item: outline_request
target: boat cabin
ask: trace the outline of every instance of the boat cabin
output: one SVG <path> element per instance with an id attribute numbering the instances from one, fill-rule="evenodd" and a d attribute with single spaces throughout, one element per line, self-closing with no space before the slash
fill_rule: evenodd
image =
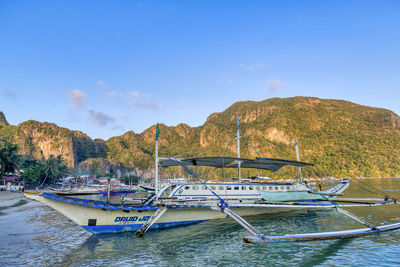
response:
<path id="1" fill-rule="evenodd" d="M 198 183 L 171 185 L 166 187 L 161 190 L 160 195 L 161 197 L 178 198 L 176 199 L 189 200 L 214 199 L 218 198 L 209 189 L 215 192 L 216 194 L 225 199 L 262 199 L 259 190 L 274 192 L 284 192 L 303 191 L 305 190 L 302 185 L 281 183 L 261 184 L 225 183 L 208 183 L 205 185 Z"/>

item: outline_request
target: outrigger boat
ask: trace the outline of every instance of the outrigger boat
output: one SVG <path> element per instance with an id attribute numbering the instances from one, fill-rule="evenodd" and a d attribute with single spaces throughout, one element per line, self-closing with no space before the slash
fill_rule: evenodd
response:
<path id="1" fill-rule="evenodd" d="M 281 212 L 293 210 L 293 205 L 286 203 L 278 205 L 264 201 L 258 190 L 273 184 L 229 183 L 186 183 L 184 184 L 171 184 L 166 186 L 153 195 L 139 202 L 128 204 L 124 203 L 118 204 L 69 197 L 48 193 L 37 195 L 26 194 L 26 197 L 37 200 L 53 208 L 69 218 L 85 229 L 93 233 L 104 233 L 113 232 L 136 231 L 155 214 L 166 212 L 151 227 L 156 228 L 196 223 L 209 220 L 226 218 L 226 214 L 220 212 L 220 201 L 242 216 Z M 308 165 L 305 163 L 282 160 L 274 160 L 274 170 L 287 165 Z M 264 169 L 272 169 L 269 161 L 262 163 L 256 160 L 243 159 L 243 162 L 255 164 Z M 209 167 L 211 158 L 190 159 L 190 162 L 200 165 L 206 162 Z M 182 164 L 182 160 L 166 160 L 161 166 L 170 166 Z M 285 193 L 286 187 L 295 186 L 281 183 L 276 190 Z M 302 203 L 300 207 L 314 209 L 319 207 L 311 203 Z M 223 158 L 212 158 L 212 161 L 218 164 Z M 224 158 L 226 168 L 231 163 L 228 158 Z M 347 187 L 347 183 L 339 183 L 343 188 Z"/>
<path id="2" fill-rule="evenodd" d="M 135 189 L 124 189 L 120 188 L 122 189 L 114 189 L 110 190 L 110 195 L 127 194 L 132 194 L 138 191 Z M 99 190 L 97 191 L 104 196 L 107 196 L 108 192 L 109 191 Z"/>
<path id="3" fill-rule="evenodd" d="M 95 234 L 100 233 L 136 231 L 135 236 L 141 236 L 151 229 L 182 225 L 229 217 L 233 219 L 255 236 L 245 237 L 243 241 L 255 243 L 314 240 L 351 237 L 400 228 L 400 223 L 382 226 L 374 226 L 342 208 L 348 207 L 377 206 L 381 205 L 396 204 L 396 200 L 386 199 L 373 202 L 362 202 L 359 198 L 357 203 L 343 203 L 332 201 L 349 185 L 349 180 L 343 180 L 326 191 L 319 192 L 293 177 L 302 186 L 300 191 L 296 191 L 294 186 L 286 184 L 282 185 L 241 183 L 194 183 L 169 185 L 159 190 L 158 183 L 158 170 L 160 158 L 158 156 L 158 126 L 155 141 L 155 167 L 156 171 L 155 194 L 139 202 L 128 204 L 121 200 L 121 204 L 115 204 L 102 201 L 97 201 L 61 196 L 49 193 L 35 194 L 24 194 L 28 198 L 39 201 L 53 208 L 90 232 Z M 297 210 L 300 209 L 316 210 L 325 209 L 333 209 L 368 226 L 368 228 L 348 231 L 284 236 L 273 237 L 264 235 L 242 218 L 244 216 Z M 299 167 L 312 165 L 304 162 L 265 158 L 261 157 L 253 160 L 240 158 L 240 152 L 237 158 L 215 157 L 207 158 L 177 159 L 173 157 L 161 159 L 163 167 L 180 166 L 193 177 L 198 178 L 187 166 L 209 166 L 223 168 L 233 168 L 237 166 L 240 180 L 240 168 L 256 168 L 275 172 L 286 166 L 295 166 Z M 285 197 L 278 202 L 265 199 L 265 192 L 280 193 Z M 306 194 L 317 195 L 317 199 L 305 198 Z M 241 135 L 238 130 L 237 139 Z M 297 192 L 303 192 L 300 196 Z"/>
<path id="4" fill-rule="evenodd" d="M 50 190 L 54 192 L 55 194 L 60 195 L 84 195 L 99 194 L 99 191 L 96 189 L 88 187 L 78 188 L 60 189 L 50 187 Z"/>

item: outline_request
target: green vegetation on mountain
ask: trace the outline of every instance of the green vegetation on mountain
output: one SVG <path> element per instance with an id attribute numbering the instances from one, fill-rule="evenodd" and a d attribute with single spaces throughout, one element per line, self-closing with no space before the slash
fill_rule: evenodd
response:
<path id="1" fill-rule="evenodd" d="M 257 102 L 253 101 L 237 102 L 224 111 L 211 114 L 203 125 L 196 127 L 181 124 L 171 127 L 160 124 L 160 156 L 169 157 L 165 147 L 177 157 L 222 156 L 236 156 L 236 140 L 232 140 L 236 133 L 236 116 L 240 117 L 240 130 L 245 137 L 241 141 L 241 156 L 249 158 L 259 157 L 246 142 L 246 139 L 255 147 L 262 157 L 281 158 L 295 160 L 294 136 L 298 138 L 301 160 L 315 164 L 315 166 L 303 168 L 303 174 L 307 177 L 360 177 L 398 176 L 400 172 L 400 117 L 389 110 L 364 106 L 341 100 L 332 100 L 307 97 L 294 97 L 292 98 L 274 98 Z M 46 159 L 51 154 L 65 158 L 69 166 L 84 171 L 115 174 L 154 177 L 154 149 L 155 125 L 138 134 L 130 131 L 120 136 L 113 137 L 106 141 L 98 139 L 93 140 L 81 132 L 68 130 L 51 123 L 43 123 L 35 121 L 28 121 L 16 126 L 8 125 L 5 117 L 0 115 L 0 139 L 18 144 L 22 155 L 30 155 L 38 159 Z M 208 173 L 210 169 L 200 168 L 201 175 L 207 177 L 231 178 L 236 176 L 236 170 L 218 170 Z M 273 177 L 279 176 L 266 171 L 252 170 L 242 170 L 243 176 L 266 175 Z M 180 168 L 174 167 L 162 171 L 162 176 L 184 175 Z M 285 170 L 296 176 L 296 169 L 287 166 Z"/>
<path id="2" fill-rule="evenodd" d="M 400 118 L 394 113 L 388 110 L 363 106 L 340 100 L 330 100 L 307 97 L 284 98 L 275 98 L 257 102 L 252 101 L 240 102 L 234 104 L 223 112 L 211 114 L 205 123 L 201 127 L 192 128 L 183 124 L 174 127 L 160 126 L 160 142 L 178 157 L 209 156 L 236 156 L 236 141 L 232 139 L 236 133 L 236 115 L 240 117 L 240 127 L 243 134 L 251 144 L 255 147 L 262 157 L 281 158 L 295 160 L 294 136 L 298 139 L 302 161 L 314 163 L 315 167 L 308 167 L 303 170 L 304 175 L 310 177 L 321 177 L 334 176 L 338 177 L 381 176 L 395 176 L 400 174 Z M 152 168 L 153 160 L 155 125 L 140 134 L 132 134 L 122 137 L 114 137 L 106 142 L 109 158 L 118 160 L 125 159 L 124 164 Z M 246 143 L 246 139 L 241 139 L 241 156 L 251 158 L 258 157 L 257 153 Z M 243 175 L 268 175 L 274 177 L 279 175 L 257 170 L 243 170 Z M 215 171 L 218 176 L 229 178 L 236 175 L 234 170 L 225 170 L 225 172 Z M 178 169 L 167 170 L 166 176 L 170 176 L 174 172 L 182 174 Z M 295 176 L 297 170 L 289 167 L 285 169 Z M 161 156 L 169 156 L 161 146 L 160 151 Z M 115 145 L 115 140 L 123 140 L 118 146 Z M 228 151 L 224 152 L 229 145 Z"/>
<path id="3" fill-rule="evenodd" d="M 31 156 L 37 159 L 43 160 L 47 159 L 52 155 L 57 156 L 61 155 L 65 160 L 69 167 L 74 167 L 81 162 L 89 158 L 104 157 L 106 156 L 106 147 L 103 140 L 99 139 L 93 140 L 85 134 L 79 131 L 72 131 L 66 128 L 60 127 L 53 123 L 41 122 L 30 120 L 17 125 L 19 126 L 5 125 L 0 128 L 0 140 L 4 140 L 19 145 L 19 153 L 27 157 Z"/>
<path id="4" fill-rule="evenodd" d="M 3 112 L 0 111 L 0 127 L 2 126 L 9 125 Z"/>
<path id="5" fill-rule="evenodd" d="M 27 185 L 35 185 L 35 186 L 54 183 L 59 179 L 65 177 L 70 171 L 63 161 L 61 155 L 54 157 L 52 154 L 48 159 L 41 161 L 42 160 L 37 160 L 31 157 L 26 157 L 26 159 L 22 159 L 21 155 L 18 154 L 19 150 L 19 146 L 4 140 L 0 144 L 0 178 L 7 175 L 20 174 L 21 177 Z"/>

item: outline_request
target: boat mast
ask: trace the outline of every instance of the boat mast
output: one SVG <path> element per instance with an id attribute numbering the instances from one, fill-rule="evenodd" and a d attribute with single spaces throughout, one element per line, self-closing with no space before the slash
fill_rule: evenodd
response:
<path id="1" fill-rule="evenodd" d="M 295 136 L 295 145 L 296 151 L 297 161 L 300 161 L 298 147 L 297 139 Z M 298 167 L 299 171 L 299 179 L 301 183 L 303 182 L 301 170 L 301 167 L 300 166 Z"/>
<path id="2" fill-rule="evenodd" d="M 158 165 L 159 161 L 158 152 L 158 140 L 159 132 L 158 123 L 156 127 L 155 144 L 155 190 L 156 200 L 158 200 L 158 195 L 159 187 L 158 185 L 159 181 Z"/>
<path id="3" fill-rule="evenodd" d="M 237 114 L 237 137 L 236 135 L 237 141 L 237 158 L 240 159 L 240 141 L 241 135 L 240 137 L 239 121 L 239 117 Z M 238 160 L 238 177 L 240 183 L 241 181 L 241 162 L 242 161 Z"/>

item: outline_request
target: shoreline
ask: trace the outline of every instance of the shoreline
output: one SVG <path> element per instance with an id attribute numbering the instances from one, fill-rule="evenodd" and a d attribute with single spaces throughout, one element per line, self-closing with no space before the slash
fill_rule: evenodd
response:
<path id="1" fill-rule="evenodd" d="M 24 199 L 24 193 L 22 192 L 16 192 L 4 191 L 0 191 L 0 208 L 4 208 L 9 207 L 19 202 L 19 201 Z"/>

